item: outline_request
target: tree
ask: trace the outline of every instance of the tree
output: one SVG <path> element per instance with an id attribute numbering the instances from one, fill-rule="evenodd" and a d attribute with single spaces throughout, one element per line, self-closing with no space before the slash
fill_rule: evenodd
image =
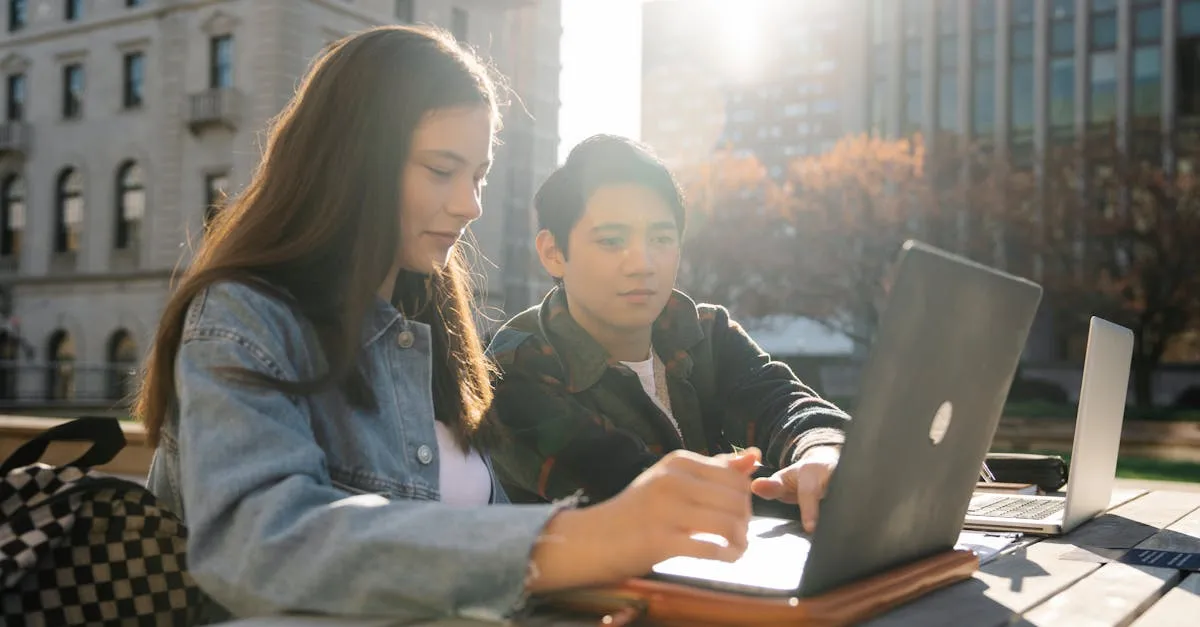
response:
<path id="1" fill-rule="evenodd" d="M 921 139 L 888 141 L 863 136 L 843 139 L 829 153 L 793 162 L 784 181 L 773 181 L 757 161 L 720 152 L 710 162 L 681 175 L 690 206 L 690 224 L 681 284 L 700 298 L 728 304 L 744 316 L 783 314 L 811 318 L 849 337 L 862 347 L 869 346 L 879 322 L 887 274 L 903 241 L 914 236 L 937 243 L 948 238 L 959 222 L 959 178 L 940 165 L 956 161 L 929 159 Z"/>
<path id="2" fill-rule="evenodd" d="M 1131 328 L 1136 336 L 1132 369 L 1135 402 L 1146 407 L 1153 403 L 1153 374 L 1173 342 L 1183 337 L 1200 319 L 1200 187 L 1192 174 L 1170 175 L 1154 162 L 1124 157 L 1109 135 L 1094 135 L 1085 142 L 1085 153 L 1074 146 L 1055 148 L 1046 156 L 1040 177 L 1018 172 L 1006 173 L 1003 189 L 1007 198 L 997 219 L 1003 223 L 1011 248 L 1027 251 L 1038 269 L 1036 278 L 1044 285 L 1046 304 L 1052 307 L 1059 327 L 1083 329 L 1092 314 Z"/>

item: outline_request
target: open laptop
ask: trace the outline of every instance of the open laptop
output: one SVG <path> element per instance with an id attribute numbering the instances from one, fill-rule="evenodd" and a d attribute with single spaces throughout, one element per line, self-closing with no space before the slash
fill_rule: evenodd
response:
<path id="1" fill-rule="evenodd" d="M 1005 531 L 1018 531 L 1042 535 L 1058 535 L 1068 532 L 1106 510 L 1112 496 L 1131 365 L 1134 336 L 1130 330 L 1094 316 L 1090 324 L 1065 496 L 1006 495 L 978 493 L 972 498 L 964 524 L 966 528 Z"/>
<path id="2" fill-rule="evenodd" d="M 750 525 L 748 551 L 735 563 L 684 557 L 671 558 L 655 565 L 651 576 L 712 588 L 766 596 L 815 596 L 868 576 L 954 548 L 959 538 L 964 517 L 1043 292 L 1039 285 L 910 240 L 903 246 L 883 319 L 862 376 L 860 399 L 839 462 L 830 480 L 815 533 L 809 538 L 795 520 L 757 516 Z"/>

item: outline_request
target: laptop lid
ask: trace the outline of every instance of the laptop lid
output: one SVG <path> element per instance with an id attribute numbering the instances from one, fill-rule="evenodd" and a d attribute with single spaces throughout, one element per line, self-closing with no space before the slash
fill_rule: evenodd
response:
<path id="1" fill-rule="evenodd" d="M 859 579 L 955 547 L 982 464 L 996 428 L 1043 291 L 1039 285 L 911 240 L 903 246 L 893 287 L 863 375 L 858 407 L 849 426 L 841 460 L 830 481 L 798 592 L 802 596 L 814 596 Z"/>
<path id="2" fill-rule="evenodd" d="M 1130 376 L 1134 336 L 1131 330 L 1098 317 L 1091 317 L 1076 419 L 1062 527 L 1064 532 L 1092 518 L 1108 507 L 1114 483 Z"/>

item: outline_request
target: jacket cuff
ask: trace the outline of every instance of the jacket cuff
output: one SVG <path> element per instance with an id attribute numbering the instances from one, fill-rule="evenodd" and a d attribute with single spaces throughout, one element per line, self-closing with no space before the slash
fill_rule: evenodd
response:
<path id="1" fill-rule="evenodd" d="M 841 446 L 845 440 L 845 433 L 841 429 L 829 427 L 820 427 L 806 431 L 798 437 L 792 446 L 790 455 L 785 455 L 783 459 L 790 459 L 789 465 L 798 462 L 809 450 L 819 446 Z"/>
<path id="2" fill-rule="evenodd" d="M 487 601 L 458 609 L 457 616 L 477 620 L 503 622 L 526 614 L 529 609 L 530 594 L 529 587 L 533 579 L 539 575 L 532 560 L 533 550 L 537 543 L 544 541 L 544 529 L 551 519 L 563 510 L 578 508 L 582 499 L 578 493 L 549 504 L 533 505 L 499 505 L 492 511 L 504 511 L 512 515 L 509 527 L 512 533 L 507 547 L 499 547 L 501 555 L 495 570 L 498 593 Z M 506 568 L 506 564 L 521 564 L 519 571 Z"/>

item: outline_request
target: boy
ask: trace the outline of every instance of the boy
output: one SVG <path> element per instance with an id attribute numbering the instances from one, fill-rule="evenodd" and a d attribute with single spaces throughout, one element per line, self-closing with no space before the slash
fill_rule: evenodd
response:
<path id="1" fill-rule="evenodd" d="M 499 370 L 493 409 L 510 431 L 510 442 L 493 456 L 498 473 L 513 501 L 554 500 L 580 491 L 593 502 L 612 497 L 668 450 L 683 448 L 710 455 L 753 446 L 761 448 L 768 475 L 756 478 L 751 488 L 758 497 L 800 505 L 802 523 L 811 531 L 816 524 L 818 503 L 837 460 L 847 415 L 805 386 L 786 365 L 769 359 L 722 307 L 696 303 L 674 288 L 685 221 L 682 194 L 668 169 L 642 146 L 620 137 L 601 135 L 583 141 L 541 187 L 534 198 L 540 229 L 535 242 L 539 259 L 556 284 L 541 303 L 509 320 L 497 333 L 488 349 Z"/>

